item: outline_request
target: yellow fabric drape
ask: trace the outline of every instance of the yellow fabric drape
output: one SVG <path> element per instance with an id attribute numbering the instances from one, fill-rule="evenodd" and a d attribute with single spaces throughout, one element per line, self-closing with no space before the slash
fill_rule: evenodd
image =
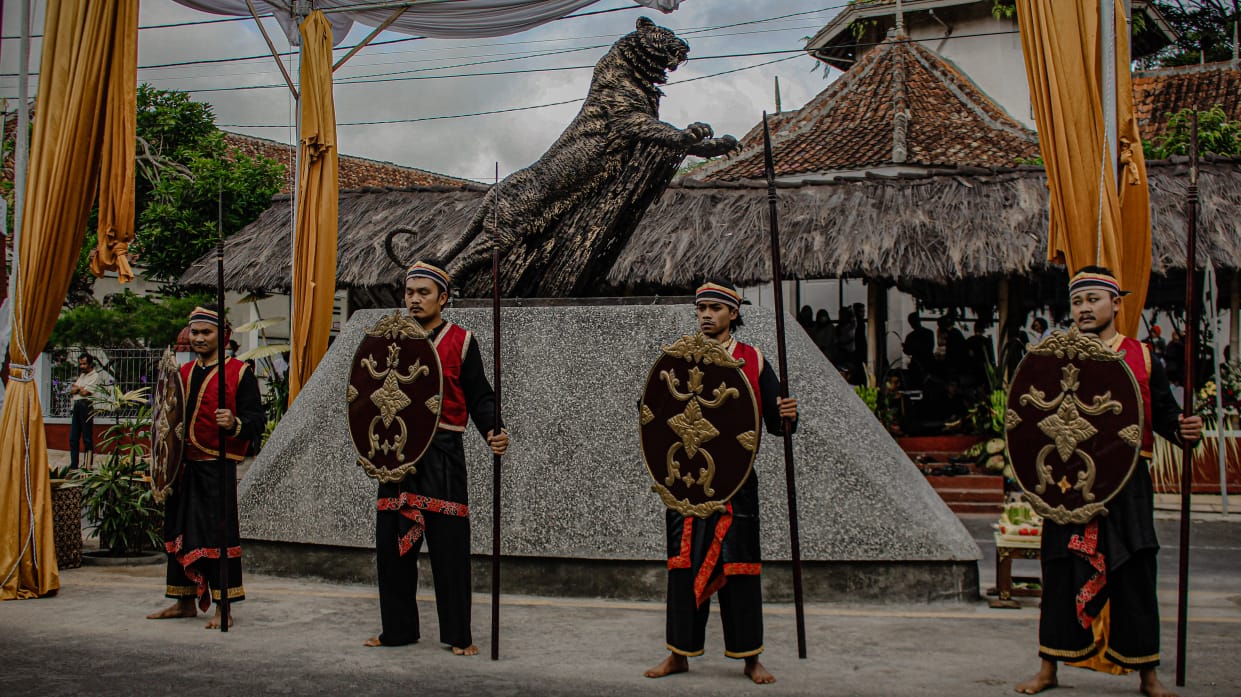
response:
<path id="1" fill-rule="evenodd" d="M 36 112 L 19 251 L 10 352 L 12 370 L 0 419 L 0 599 L 30 598 L 44 595 L 60 588 L 55 556 L 47 452 L 39 395 L 29 367 L 48 341 L 64 300 L 83 240 L 86 222 L 97 186 L 114 49 L 122 43 L 136 44 L 137 20 L 137 0 L 92 3 L 85 0 L 48 0 L 40 66 L 39 107 Z"/>
<path id="2" fill-rule="evenodd" d="M 293 301 L 292 346 L 289 397 L 290 405 L 312 373 L 326 351 L 330 334 L 335 291 L 338 219 L 338 156 L 332 84 L 332 28 L 322 12 L 315 11 L 301 24 L 302 56 L 300 80 L 301 123 L 300 156 L 292 288 Z"/>
<path id="3" fill-rule="evenodd" d="M 110 68 L 99 194 L 98 243 L 90 258 L 90 269 L 99 278 L 108 270 L 117 272 L 120 284 L 134 280 L 128 257 L 128 248 L 134 238 L 135 206 L 136 80 L 138 4 L 125 2 L 118 10 L 117 25 L 124 29 L 113 46 Z"/>
<path id="4" fill-rule="evenodd" d="M 1065 2 L 1061 0 L 1018 0 L 1017 9 L 1027 75 L 1050 192 L 1048 260 L 1065 264 L 1070 274 L 1083 265 L 1099 264 L 1111 268 L 1130 295 L 1125 300 L 1116 326 L 1122 334 L 1136 335 L 1147 292 L 1151 262 L 1150 208 L 1146 169 L 1134 108 L 1128 54 L 1129 36 L 1120 3 L 1115 8 L 1119 160 L 1124 169 L 1118 186 L 1113 163 L 1103 161 L 1106 148 L 1102 96 L 1099 4 L 1092 2 Z M 1102 212 L 1100 216 L 1100 164 L 1104 165 L 1102 176 Z"/>

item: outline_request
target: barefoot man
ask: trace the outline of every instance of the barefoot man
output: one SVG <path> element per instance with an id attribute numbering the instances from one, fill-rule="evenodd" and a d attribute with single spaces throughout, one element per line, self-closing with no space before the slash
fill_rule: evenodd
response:
<path id="1" fill-rule="evenodd" d="M 775 678 L 758 660 L 763 648 L 758 486 L 754 471 L 730 500 L 728 511 L 705 518 L 687 517 L 670 508 L 666 514 L 669 559 L 666 640 L 670 654 L 660 663 L 645 672 L 646 677 L 655 678 L 689 671 L 688 657 L 703 655 L 711 595 L 718 592 L 726 656 L 745 660 L 744 674 L 757 684 L 775 683 Z M 762 408 L 762 416 L 769 433 L 782 435 L 783 418 L 797 419 L 797 400 L 779 398 L 779 379 L 757 348 L 737 341 L 731 332 L 743 323 L 739 314 L 742 298 L 733 285 L 725 280 L 704 283 L 696 292 L 696 310 L 700 332 L 723 345 L 731 356 L 746 360 L 743 369 Z M 715 536 L 720 526 L 726 526 L 721 539 Z"/>
<path id="2" fill-rule="evenodd" d="M 1015 686 L 1018 693 L 1034 694 L 1057 686 L 1057 661 L 1116 674 L 1139 671 L 1141 692 L 1151 697 L 1173 696 L 1158 679 L 1159 645 L 1156 558 L 1158 547 L 1153 521 L 1153 491 L 1148 469 L 1154 431 L 1176 443 L 1197 443 L 1203 426 L 1200 417 L 1184 418 L 1171 393 L 1164 367 L 1143 343 L 1118 333 L 1113 321 L 1125 295 L 1113 273 L 1104 267 L 1086 266 L 1073 276 L 1069 288 L 1073 321 L 1081 332 L 1094 334 L 1113 350 L 1126 352 L 1124 358 L 1138 382 L 1146 410 L 1141 458 L 1126 486 L 1106 505 L 1108 513 L 1084 525 L 1061 525 L 1045 520 L 1041 552 L 1043 590 L 1039 631 L 1040 671 L 1032 678 Z M 1089 555 L 1089 542 L 1094 541 L 1095 554 Z M 1104 569 L 1099 574 L 1092 560 Z"/>
<path id="3" fill-rule="evenodd" d="M 219 519 L 224 513 L 221 503 L 224 496 L 236 496 L 236 481 L 219 467 L 219 428 L 228 430 L 224 457 L 235 462 L 243 460 L 250 441 L 262 433 L 266 421 L 256 377 L 245 362 L 227 357 L 224 369 L 226 404 L 218 405 L 218 309 L 213 306 L 195 308 L 189 317 L 190 344 L 197 357 L 179 367 L 187 407 L 183 470 L 165 505 L 164 538 L 168 559 L 166 577 L 166 596 L 177 601 L 164 610 L 148 615 L 148 619 L 195 617 L 199 609 L 207 611 L 212 600 L 219 601 Z M 227 522 L 230 603 L 245 600 L 242 576 L 239 525 L 235 515 Z M 219 628 L 219 606 L 206 627 L 210 629 Z"/>
<path id="4" fill-rule="evenodd" d="M 471 333 L 441 316 L 450 297 L 451 281 L 440 262 L 423 259 L 409 268 L 405 276 L 404 302 L 411 316 L 430 333 L 441 363 L 443 387 L 439 427 L 428 450 L 418 462 L 416 472 L 395 483 L 379 483 L 376 522 L 376 550 L 382 633 L 363 642 L 367 646 L 398 646 L 417 642 L 420 637 L 417 603 L 417 558 L 425 535 L 429 551 L 439 623 L 440 642 L 449 646 L 454 654 L 472 656 L 478 653 L 471 634 L 471 569 L 467 471 L 462 437 L 470 418 L 495 454 L 503 455 L 510 441 L 506 432 L 495 433 L 495 394 L 484 372 L 481 355 Z"/>

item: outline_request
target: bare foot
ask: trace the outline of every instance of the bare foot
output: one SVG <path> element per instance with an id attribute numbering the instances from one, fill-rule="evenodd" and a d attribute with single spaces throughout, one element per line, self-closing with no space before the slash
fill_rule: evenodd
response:
<path id="1" fill-rule="evenodd" d="M 194 604 L 193 600 L 179 600 L 170 606 L 160 611 L 147 615 L 147 619 L 191 618 L 197 616 L 197 610 Z"/>
<path id="2" fill-rule="evenodd" d="M 363 646 L 368 647 L 378 647 L 382 646 L 379 636 L 372 636 L 363 642 Z"/>
<path id="3" fill-rule="evenodd" d="M 745 658 L 745 668 L 744 673 L 756 684 L 771 684 L 776 682 L 776 678 L 763 666 L 756 656 Z"/>
<path id="4" fill-rule="evenodd" d="M 1173 692 L 1164 687 L 1158 677 L 1156 669 L 1152 668 L 1140 671 L 1140 691 L 1149 697 L 1177 697 L 1176 693 Z"/>
<path id="5" fill-rule="evenodd" d="M 650 678 L 658 678 L 677 673 L 688 672 L 688 661 L 686 657 L 675 653 L 671 653 L 661 663 L 644 672 L 644 676 Z"/>
<path id="6" fill-rule="evenodd" d="M 1058 686 L 1056 663 L 1043 659 L 1039 672 L 1032 678 L 1016 685 L 1014 689 L 1017 693 L 1032 695 Z"/>
<path id="7" fill-rule="evenodd" d="M 218 605 L 215 613 L 205 626 L 206 629 L 219 629 L 221 624 L 220 619 L 220 611 Z M 228 627 L 231 628 L 234 626 L 234 615 L 230 612 Z"/>
<path id="8" fill-rule="evenodd" d="M 469 646 L 462 648 L 455 646 L 451 647 L 452 653 L 459 656 L 474 656 L 478 654 L 479 650 L 477 646 L 473 644 L 469 645 Z"/>

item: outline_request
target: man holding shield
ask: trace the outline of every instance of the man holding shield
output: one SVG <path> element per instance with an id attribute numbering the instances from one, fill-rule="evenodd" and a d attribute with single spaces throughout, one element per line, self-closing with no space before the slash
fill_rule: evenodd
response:
<path id="1" fill-rule="evenodd" d="M 165 504 L 164 539 L 168 555 L 166 596 L 177 601 L 169 607 L 147 616 L 149 620 L 196 616 L 198 610 L 208 610 L 211 600 L 220 601 L 219 576 L 220 529 L 226 530 L 229 571 L 229 602 L 244 601 L 239 525 L 235 515 L 221 527 L 224 497 L 236 495 L 236 480 L 231 480 L 232 468 L 222 471 L 219 465 L 219 434 L 221 427 L 228 433 L 223 456 L 236 463 L 243 460 L 250 441 L 262 433 L 267 424 L 256 377 L 245 362 L 227 357 L 224 368 L 225 404 L 218 404 L 219 385 L 218 342 L 229 339 L 218 335 L 219 310 L 214 306 L 196 307 L 189 317 L 190 343 L 197 358 L 180 366 L 181 383 L 186 405 L 183 468 Z M 219 628 L 219 606 L 206 627 L 210 629 Z"/>
<path id="2" fill-rule="evenodd" d="M 1158 546 L 1153 519 L 1153 489 L 1148 469 L 1155 432 L 1174 443 L 1195 443 L 1201 438 L 1202 422 L 1198 416 L 1186 418 L 1172 396 L 1163 364 L 1138 340 L 1118 334 L 1114 321 L 1125 294 L 1113 273 L 1104 267 L 1088 266 L 1076 272 L 1069 284 L 1072 318 L 1078 331 L 1095 336 L 1113 351 L 1124 352 L 1123 359 L 1136 381 L 1144 410 L 1139 459 L 1128 481 L 1106 505 L 1106 513 L 1083 524 L 1061 524 L 1045 519 L 1041 555 L 1043 589 L 1039 633 L 1040 672 L 1014 687 L 1018 693 L 1033 694 L 1057 686 L 1057 661 L 1117 674 L 1139 671 L 1141 692 L 1152 697 L 1172 696 L 1156 675 L 1159 662 L 1159 627 L 1156 562 Z"/>
<path id="3" fill-rule="evenodd" d="M 758 482 L 752 470 L 723 509 L 703 518 L 669 509 L 665 514 L 668 534 L 668 581 L 666 645 L 670 653 L 663 661 L 645 672 L 646 677 L 655 678 L 688 671 L 688 657 L 703 655 L 711 595 L 718 594 L 723 625 L 726 657 L 745 659 L 744 674 L 757 684 L 775 683 L 775 678 L 757 659 L 763 648 Z M 706 282 L 697 289 L 695 303 L 699 329 L 706 338 L 722 346 L 729 357 L 744 361 L 740 368 L 753 392 L 768 432 L 782 435 L 784 418 L 797 420 L 797 400 L 780 398 L 779 379 L 758 348 L 736 341 L 731 332 L 742 324 L 739 312 L 743 297 L 729 281 Z M 750 433 L 753 451 L 757 450 L 757 434 Z"/>
<path id="4" fill-rule="evenodd" d="M 467 471 L 462 436 L 470 418 L 495 454 L 503 455 L 509 443 L 508 433 L 496 428 L 494 392 L 485 374 L 479 349 L 470 332 L 443 318 L 442 313 L 450 297 L 452 281 L 440 262 L 424 259 L 413 264 L 405 274 L 404 303 L 411 317 L 427 332 L 439 358 L 442 377 L 442 398 L 438 406 L 439 420 L 436 432 L 412 473 L 399 480 L 379 483 L 376 522 L 376 550 L 382 633 L 363 642 L 367 646 L 398 646 L 417 642 L 420 637 L 417 604 L 417 558 L 425 535 L 433 574 L 441 643 L 448 644 L 455 655 L 477 655 L 471 632 L 471 568 Z"/>

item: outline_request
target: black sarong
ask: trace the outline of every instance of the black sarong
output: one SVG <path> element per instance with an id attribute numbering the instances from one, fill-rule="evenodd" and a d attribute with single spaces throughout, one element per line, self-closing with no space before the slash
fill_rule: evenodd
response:
<path id="1" fill-rule="evenodd" d="M 182 474 L 165 504 L 164 538 L 168 560 L 166 578 L 166 596 L 175 599 L 197 598 L 200 609 L 208 610 L 211 600 L 220 600 L 219 576 L 220 522 L 224 515 L 225 496 L 230 497 L 229 510 L 236 511 L 235 468 L 231 463 L 222 467 L 218 462 L 187 460 Z M 236 516 L 231 516 L 225 528 L 228 563 L 228 598 L 233 602 L 244 600 L 239 527 Z"/>
<path id="2" fill-rule="evenodd" d="M 430 447 L 419 462 L 416 473 L 399 482 L 379 484 L 376 520 L 376 556 L 382 627 L 379 639 L 383 645 L 401 645 L 416 642 L 420 637 L 419 619 L 416 599 L 418 572 L 417 564 L 423 538 L 427 541 L 433 577 L 441 643 L 460 648 L 471 646 L 471 568 L 467 476 L 461 433 L 440 430 L 436 433 Z"/>

